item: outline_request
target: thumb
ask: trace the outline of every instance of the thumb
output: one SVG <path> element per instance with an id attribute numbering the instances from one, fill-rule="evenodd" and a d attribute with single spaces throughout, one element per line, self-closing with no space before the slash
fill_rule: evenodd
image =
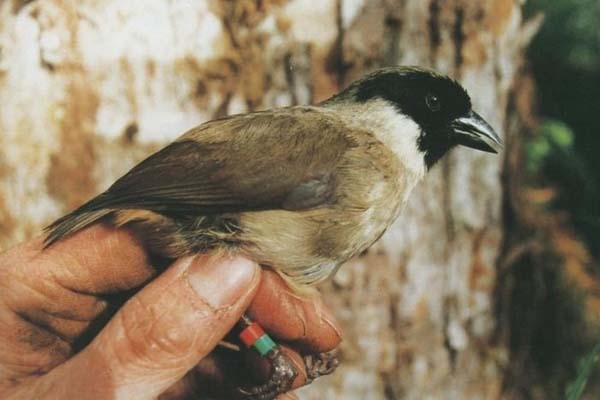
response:
<path id="1" fill-rule="evenodd" d="M 53 371 L 65 377 L 61 382 L 68 382 L 64 398 L 153 399 L 179 380 L 218 344 L 239 319 L 249 304 L 257 288 L 260 278 L 259 269 L 256 264 L 241 258 L 212 259 L 204 256 L 179 260 L 163 274 L 128 301 L 87 348 L 67 363 Z"/>

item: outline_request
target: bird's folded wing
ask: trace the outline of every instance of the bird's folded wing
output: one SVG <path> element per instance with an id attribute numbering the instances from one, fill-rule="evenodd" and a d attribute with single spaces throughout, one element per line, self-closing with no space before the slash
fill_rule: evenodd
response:
<path id="1" fill-rule="evenodd" d="M 332 115 L 323 113 L 313 108 L 295 107 L 272 112 L 263 112 L 225 118 L 209 122 L 187 133 L 178 140 L 146 159 L 117 181 L 105 192 L 80 208 L 82 212 L 104 209 L 142 208 L 170 215 L 195 215 L 267 209 L 302 209 L 314 207 L 329 201 L 335 185 L 334 170 L 344 154 L 352 144 L 343 127 Z"/>

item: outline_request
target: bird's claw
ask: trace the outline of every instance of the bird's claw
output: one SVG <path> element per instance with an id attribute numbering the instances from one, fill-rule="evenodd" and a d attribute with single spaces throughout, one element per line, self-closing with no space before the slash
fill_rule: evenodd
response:
<path id="1" fill-rule="evenodd" d="M 317 354 L 308 355 L 304 357 L 307 375 L 307 384 L 320 377 L 326 375 L 333 373 L 339 364 L 339 360 L 337 356 L 337 351 L 333 351 Z"/>
<path id="2" fill-rule="evenodd" d="M 266 358 L 270 360 L 271 366 L 271 375 L 266 383 L 256 386 L 248 388 L 238 388 L 239 392 L 247 398 L 251 400 L 269 400 L 273 399 L 279 395 L 288 392 L 292 387 L 294 381 L 298 374 L 290 358 L 282 351 L 279 345 L 267 353 Z"/>

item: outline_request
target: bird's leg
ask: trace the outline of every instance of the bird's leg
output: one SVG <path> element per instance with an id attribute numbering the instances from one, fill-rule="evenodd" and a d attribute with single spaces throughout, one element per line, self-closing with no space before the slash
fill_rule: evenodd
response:
<path id="1" fill-rule="evenodd" d="M 290 390 L 293 382 L 298 374 L 291 360 L 282 350 L 262 329 L 258 324 L 254 322 L 248 317 L 244 315 L 239 323 L 241 330 L 239 337 L 246 346 L 252 347 L 264 358 L 270 361 L 271 373 L 270 377 L 266 383 L 254 387 L 246 388 L 240 388 L 239 391 L 250 399 L 257 400 L 270 400 Z"/>

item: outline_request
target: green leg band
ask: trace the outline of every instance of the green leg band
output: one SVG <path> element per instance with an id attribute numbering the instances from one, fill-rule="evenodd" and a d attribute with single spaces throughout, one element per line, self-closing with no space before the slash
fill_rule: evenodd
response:
<path id="1" fill-rule="evenodd" d="M 277 346 L 275 342 L 266 334 L 257 339 L 254 343 L 253 346 L 258 352 L 261 356 L 262 357 L 264 357 L 269 351 Z"/>

